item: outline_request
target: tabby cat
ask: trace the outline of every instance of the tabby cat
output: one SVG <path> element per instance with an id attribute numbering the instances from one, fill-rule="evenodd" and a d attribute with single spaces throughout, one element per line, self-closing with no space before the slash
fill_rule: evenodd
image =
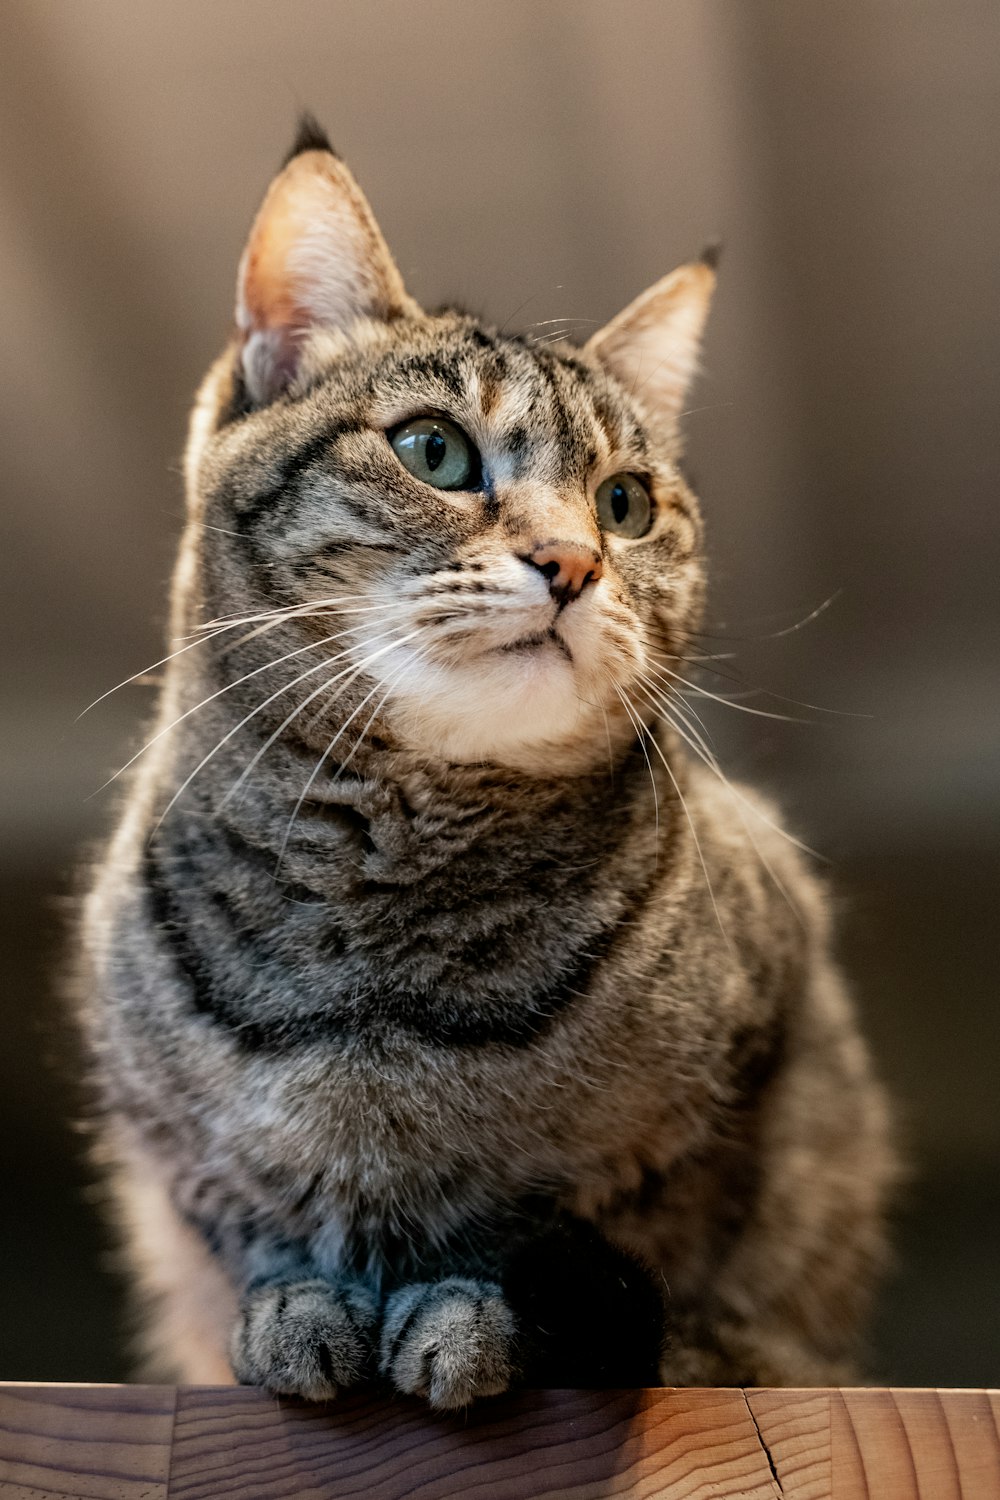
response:
<path id="1" fill-rule="evenodd" d="M 319 1400 L 370 1379 L 452 1409 L 515 1384 L 812 1383 L 844 1380 L 883 1245 L 882 1198 L 892 1167 L 884 1103 L 828 950 L 827 898 L 767 804 L 721 778 L 682 694 L 703 597 L 702 520 L 680 468 L 678 427 L 715 279 L 712 256 L 674 270 L 585 343 L 537 342 L 452 310 L 425 314 L 407 294 L 365 198 L 318 128 L 309 120 L 261 206 L 240 266 L 234 336 L 197 396 L 186 459 L 188 518 L 177 567 L 159 716 L 85 912 L 85 1020 L 100 1100 L 100 1135 L 145 1299 L 148 1354 L 160 1375 L 191 1382 L 240 1381 Z"/>

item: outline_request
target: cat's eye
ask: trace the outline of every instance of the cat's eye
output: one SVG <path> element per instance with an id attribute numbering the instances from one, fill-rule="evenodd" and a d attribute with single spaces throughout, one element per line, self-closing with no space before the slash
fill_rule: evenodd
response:
<path id="1" fill-rule="evenodd" d="M 649 531 L 653 515 L 651 499 L 645 485 L 634 475 L 620 472 L 604 480 L 595 493 L 598 519 L 603 530 L 630 539 L 641 537 Z"/>
<path id="2" fill-rule="evenodd" d="M 390 444 L 403 466 L 418 479 L 436 488 L 446 490 L 475 489 L 481 479 L 481 460 L 477 450 L 469 438 L 454 424 L 444 418 L 418 418 L 402 425 L 389 435 Z"/>

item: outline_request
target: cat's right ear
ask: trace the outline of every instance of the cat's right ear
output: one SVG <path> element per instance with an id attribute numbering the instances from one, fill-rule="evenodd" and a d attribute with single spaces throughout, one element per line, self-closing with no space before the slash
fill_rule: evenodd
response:
<path id="1" fill-rule="evenodd" d="M 315 123 L 304 117 L 292 153 L 270 187 L 254 223 L 239 267 L 236 321 L 243 381 L 250 401 L 259 407 L 276 399 L 295 378 L 304 341 L 314 329 L 347 329 L 361 317 L 388 321 L 420 311 L 409 297 L 364 195 Z"/>

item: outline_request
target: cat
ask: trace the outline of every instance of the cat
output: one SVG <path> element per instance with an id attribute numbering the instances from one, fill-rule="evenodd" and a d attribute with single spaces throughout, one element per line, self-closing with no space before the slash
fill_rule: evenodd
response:
<path id="1" fill-rule="evenodd" d="M 374 1380 L 448 1410 L 519 1384 L 811 1384 L 847 1381 L 884 1243 L 884 1200 L 894 1169 L 887 1109 L 830 952 L 828 897 L 768 802 L 723 780 L 682 695 L 705 592 L 700 510 L 680 468 L 680 422 L 715 281 L 714 255 L 679 267 L 579 347 L 498 330 L 455 309 L 428 315 L 409 296 L 364 196 L 318 126 L 308 118 L 261 206 L 240 264 L 234 335 L 197 395 L 185 458 L 188 517 L 173 584 L 169 655 L 152 740 L 134 762 L 122 816 L 85 906 L 82 1013 L 99 1105 L 101 1146 L 145 1302 L 146 1351 L 161 1379 L 248 1383 L 313 1400 Z"/>

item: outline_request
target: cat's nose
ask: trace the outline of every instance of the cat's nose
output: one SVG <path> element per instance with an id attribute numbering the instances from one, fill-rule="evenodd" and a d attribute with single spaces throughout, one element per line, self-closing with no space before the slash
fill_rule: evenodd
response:
<path id="1" fill-rule="evenodd" d="M 571 541 L 554 540 L 534 547 L 528 552 L 520 554 L 524 561 L 539 570 L 547 580 L 550 592 L 561 605 L 577 599 L 588 584 L 594 583 L 602 576 L 603 566 L 599 553 L 585 544 Z"/>

